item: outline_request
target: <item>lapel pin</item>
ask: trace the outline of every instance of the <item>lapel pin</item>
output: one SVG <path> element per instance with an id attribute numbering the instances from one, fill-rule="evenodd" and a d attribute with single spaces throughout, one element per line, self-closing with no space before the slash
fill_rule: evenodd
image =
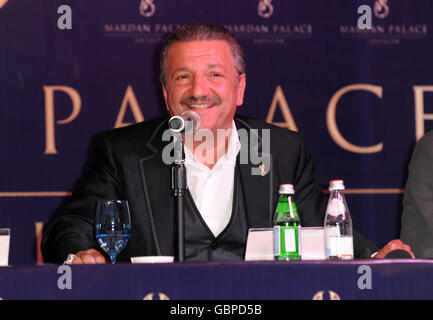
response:
<path id="1" fill-rule="evenodd" d="M 265 166 L 262 162 L 258 167 L 259 167 L 261 171 L 261 175 L 264 176 L 266 175 Z"/>

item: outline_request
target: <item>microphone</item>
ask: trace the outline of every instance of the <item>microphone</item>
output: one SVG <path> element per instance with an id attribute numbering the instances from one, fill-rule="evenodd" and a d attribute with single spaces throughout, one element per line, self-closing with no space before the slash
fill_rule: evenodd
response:
<path id="1" fill-rule="evenodd" d="M 178 135 L 173 135 L 174 149 L 174 161 L 171 168 L 171 186 L 174 198 L 174 207 L 173 207 L 176 218 L 175 230 L 176 234 L 176 246 L 175 244 L 176 261 L 180 262 L 184 262 L 185 256 L 185 213 L 184 200 L 187 188 L 186 179 L 186 173 L 184 147 L 182 140 Z M 171 117 L 168 122 L 169 129 L 174 133 L 181 134 L 192 133 L 198 130 L 200 126 L 200 117 L 196 112 L 188 110 L 183 112 L 181 115 Z"/>
<path id="2" fill-rule="evenodd" d="M 188 110 L 183 112 L 180 116 L 173 116 L 169 119 L 168 123 L 169 129 L 176 133 L 183 133 L 181 134 L 190 133 L 194 133 L 199 129 L 200 125 L 200 116 L 196 112 Z"/>
<path id="3" fill-rule="evenodd" d="M 401 249 L 397 249 L 388 253 L 384 258 L 387 259 L 412 259 L 412 256 L 406 251 Z"/>

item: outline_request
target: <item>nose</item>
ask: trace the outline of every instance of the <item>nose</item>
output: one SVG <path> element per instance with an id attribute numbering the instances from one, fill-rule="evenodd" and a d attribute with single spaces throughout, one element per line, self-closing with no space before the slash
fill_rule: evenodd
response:
<path id="1" fill-rule="evenodd" d="M 209 93 L 209 88 L 208 83 L 206 77 L 203 76 L 199 74 L 195 74 L 192 83 L 191 91 L 191 95 L 196 98 L 201 98 L 208 95 Z"/>

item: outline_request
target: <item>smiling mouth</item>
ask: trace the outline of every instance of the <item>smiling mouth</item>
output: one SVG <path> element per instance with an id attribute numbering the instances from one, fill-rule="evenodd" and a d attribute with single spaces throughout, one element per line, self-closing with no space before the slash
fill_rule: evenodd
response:
<path id="1" fill-rule="evenodd" d="M 197 98 L 193 96 L 188 96 L 181 99 L 180 104 L 183 106 L 193 109 L 198 110 L 202 110 L 210 108 L 217 106 L 221 104 L 221 100 L 219 96 L 215 95 L 211 95 L 209 96 L 205 96 L 198 98 Z"/>
<path id="2" fill-rule="evenodd" d="M 189 108 L 196 109 L 204 109 L 209 108 L 215 106 L 212 104 L 197 104 L 193 105 L 188 105 Z"/>

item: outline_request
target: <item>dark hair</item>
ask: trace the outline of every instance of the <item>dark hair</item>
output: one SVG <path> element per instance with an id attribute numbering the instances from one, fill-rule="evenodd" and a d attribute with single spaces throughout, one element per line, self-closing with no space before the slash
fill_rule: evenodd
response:
<path id="1" fill-rule="evenodd" d="M 239 76 L 243 73 L 245 73 L 245 67 L 244 56 L 240 42 L 235 37 L 233 33 L 224 27 L 218 25 L 205 23 L 196 23 L 192 24 L 187 24 L 176 29 L 168 35 L 161 50 L 160 59 L 160 79 L 165 85 L 167 80 L 166 69 L 167 53 L 170 46 L 175 42 L 192 41 L 201 41 L 222 40 L 227 42 L 230 46 L 232 52 L 233 62 L 237 72 L 237 78 L 239 81 Z"/>

